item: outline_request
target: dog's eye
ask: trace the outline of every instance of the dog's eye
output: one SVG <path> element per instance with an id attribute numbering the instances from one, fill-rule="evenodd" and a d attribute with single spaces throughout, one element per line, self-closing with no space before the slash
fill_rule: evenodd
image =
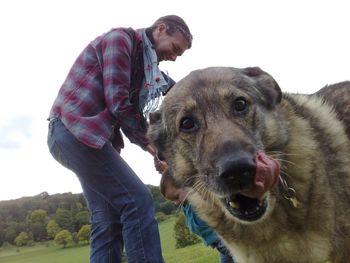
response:
<path id="1" fill-rule="evenodd" d="M 185 132 L 190 132 L 194 131 L 197 127 L 197 126 L 194 120 L 188 117 L 185 117 L 181 119 L 180 124 L 180 129 Z"/>
<path id="2" fill-rule="evenodd" d="M 235 99 L 233 107 L 234 107 L 234 111 L 237 112 L 241 112 L 246 110 L 247 106 L 247 102 L 245 98 L 243 97 L 237 97 L 239 98 Z"/>

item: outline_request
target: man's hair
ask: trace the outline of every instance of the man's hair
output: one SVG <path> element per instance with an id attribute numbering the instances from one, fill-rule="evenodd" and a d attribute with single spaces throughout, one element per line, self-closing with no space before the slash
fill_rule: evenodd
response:
<path id="1" fill-rule="evenodd" d="M 191 48 L 192 44 L 193 37 L 189 29 L 189 28 L 185 22 L 181 17 L 174 15 L 169 15 L 161 17 L 155 21 L 151 27 L 152 31 L 160 24 L 163 23 L 167 25 L 167 29 L 166 30 L 167 34 L 172 35 L 176 32 L 178 31 L 183 34 L 188 43 L 188 49 Z"/>

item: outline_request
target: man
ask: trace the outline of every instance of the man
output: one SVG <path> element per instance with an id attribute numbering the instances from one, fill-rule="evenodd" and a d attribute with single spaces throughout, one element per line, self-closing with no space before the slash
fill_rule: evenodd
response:
<path id="1" fill-rule="evenodd" d="M 51 153 L 56 160 L 75 173 L 80 181 L 91 215 L 91 245 L 90 262 L 120 262 L 123 246 L 125 247 L 129 263 L 136 262 L 148 262 L 152 263 L 163 262 L 157 223 L 154 216 L 154 208 L 152 198 L 147 188 L 119 154 L 124 145 L 120 130 L 134 143 L 154 155 L 156 151 L 150 146 L 146 136 L 146 120 L 149 113 L 157 108 L 160 96 L 166 93 L 172 84 L 171 79 L 159 70 L 158 63 L 165 60 L 174 61 L 192 46 L 192 36 L 188 27 L 181 17 L 170 15 L 158 19 L 151 27 L 136 30 L 129 28 L 116 28 L 96 38 L 81 53 L 73 65 L 55 100 L 49 115 L 49 123 L 48 145 Z"/>

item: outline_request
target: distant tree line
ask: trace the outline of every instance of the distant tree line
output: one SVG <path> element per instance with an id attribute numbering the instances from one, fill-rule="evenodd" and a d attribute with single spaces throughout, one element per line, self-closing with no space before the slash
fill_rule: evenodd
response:
<path id="1" fill-rule="evenodd" d="M 14 200 L 4 201 L 0 201 L 0 247 L 5 244 L 10 244 L 18 246 L 25 246 L 34 244 L 35 242 L 53 240 L 58 244 L 64 247 L 70 243 L 79 243 L 84 242 L 88 243 L 90 234 L 89 213 L 85 200 L 82 194 L 76 194 L 68 193 L 49 195 L 46 191 L 40 194 L 32 197 L 24 197 Z M 156 214 L 159 222 L 180 211 L 173 203 L 166 200 L 161 194 L 158 186 L 147 185 L 154 199 Z M 176 247 L 183 247 L 200 242 L 200 239 L 189 231 L 186 226 L 184 217 L 181 213 L 174 227 L 176 243 Z"/>
<path id="2" fill-rule="evenodd" d="M 90 227 L 89 222 L 89 212 L 84 198 L 82 194 L 75 194 L 69 193 L 49 195 L 46 191 L 40 194 L 32 197 L 24 197 L 14 200 L 4 201 L 0 201 L 0 246 L 7 243 L 19 246 L 29 245 L 35 242 L 40 241 L 54 240 L 57 244 L 61 244 L 63 247 L 72 242 L 76 243 L 81 242 L 89 242 Z M 175 212 L 177 208 L 173 203 L 166 200 L 161 194 L 157 186 L 147 185 L 153 197 L 158 220 L 160 221 L 164 219 Z"/>

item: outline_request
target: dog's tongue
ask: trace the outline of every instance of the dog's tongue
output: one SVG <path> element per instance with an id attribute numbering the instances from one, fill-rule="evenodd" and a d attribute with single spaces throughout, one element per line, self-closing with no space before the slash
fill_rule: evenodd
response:
<path id="1" fill-rule="evenodd" d="M 275 186 L 278 180 L 280 173 L 280 166 L 278 162 L 274 159 L 268 156 L 261 152 L 256 155 L 256 167 L 257 165 L 255 179 L 253 188 L 248 189 L 246 190 L 242 190 L 241 193 L 246 196 L 252 198 L 260 198 L 265 193 Z"/>

